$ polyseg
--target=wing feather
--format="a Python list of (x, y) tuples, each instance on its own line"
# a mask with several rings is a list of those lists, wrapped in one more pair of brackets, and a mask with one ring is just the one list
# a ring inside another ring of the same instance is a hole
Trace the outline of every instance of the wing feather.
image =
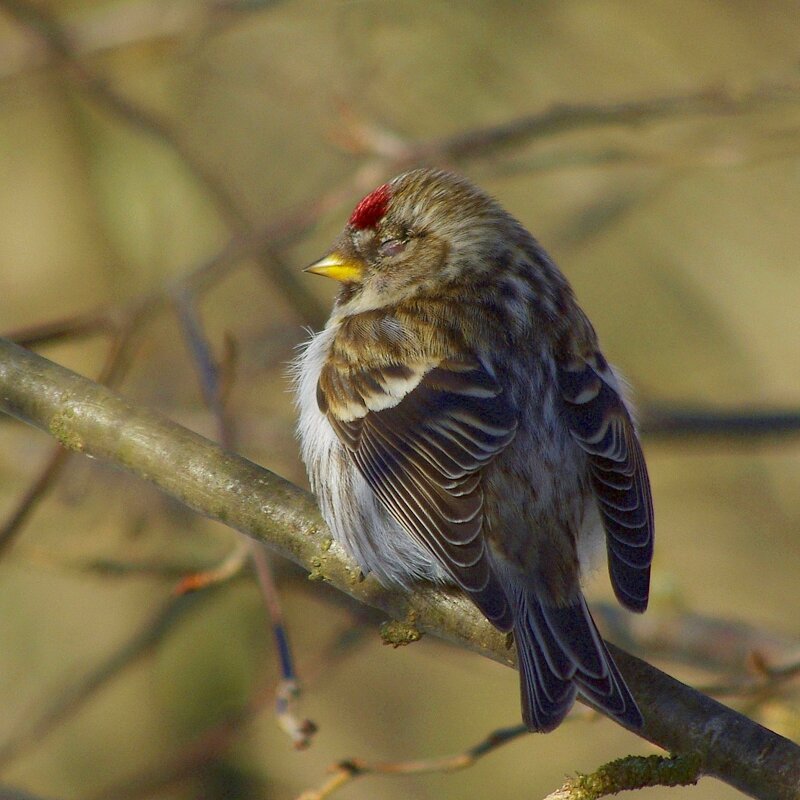
[[(373, 492), (396, 521), (441, 564), (497, 627), (508, 631), (513, 623), (506, 594), (492, 567), (483, 536), (483, 495), (480, 471), (510, 443), (517, 429), (516, 414), (495, 378), (477, 359), (445, 359), (431, 368), (419, 367), (416, 383), (410, 370), (394, 366), (359, 369), (356, 381), (346, 386), (344, 413), (338, 413), (334, 397), (324, 387), (342, 387), (347, 382), (340, 369), (335, 377), (324, 372), (319, 386), (320, 406)], [(407, 391), (401, 398), (390, 394), (397, 390), (399, 374)]]
[(630, 415), (616, 387), (616, 380), (599, 352), (593, 359), (578, 359), (559, 368), (558, 377), (568, 425), (574, 439), (588, 455), (592, 486), (606, 533), (610, 576), (615, 593), (622, 604), (634, 611), (644, 611), (648, 603), (650, 570), (653, 555), (654, 533), (653, 509), (649, 480), (642, 450)]

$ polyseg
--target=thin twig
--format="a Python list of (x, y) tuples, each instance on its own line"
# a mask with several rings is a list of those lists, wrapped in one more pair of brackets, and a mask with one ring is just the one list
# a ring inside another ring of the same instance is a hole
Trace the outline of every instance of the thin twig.
[[(242, 535), (246, 550), (249, 554), (271, 623), (271, 630), (277, 653), (282, 677), (276, 693), (275, 706), (279, 726), (289, 735), (296, 749), (308, 747), (317, 727), (311, 720), (299, 718), (294, 711), (299, 692), (299, 685), (294, 665), (294, 660), (279, 595), (268, 554), (260, 544)], [(234, 432), (224, 403), (224, 389), (221, 379), (222, 372), (215, 360), (193, 297), (189, 290), (175, 291), (174, 299), (182, 329), (192, 355), (204, 400), (217, 422), (219, 442), (227, 449), (236, 449)], [(227, 577), (227, 572), (217, 571), (218, 578)], [(228, 559), (228, 565), (242, 562)], [(205, 573), (204, 580), (208, 581), (210, 573)]]
[(236, 540), (235, 545), (225, 557), (214, 566), (184, 574), (173, 590), (173, 594), (180, 595), (202, 590), (209, 586), (231, 580), (239, 574), (249, 559), (250, 553), (249, 541), (240, 536)]
[(530, 732), (523, 724), (511, 727), (495, 730), (478, 743), (462, 752), (442, 757), (409, 761), (381, 762), (370, 762), (360, 759), (354, 759), (341, 762), (335, 765), (329, 770), (332, 774), (319, 788), (302, 792), (296, 800), (323, 800), (345, 785), (360, 777), (373, 774), (407, 775), (456, 771), (470, 767), (480, 759), (506, 744)]

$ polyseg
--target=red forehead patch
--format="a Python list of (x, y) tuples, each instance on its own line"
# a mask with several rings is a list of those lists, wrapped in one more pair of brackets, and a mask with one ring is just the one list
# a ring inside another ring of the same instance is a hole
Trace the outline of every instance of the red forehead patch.
[(385, 215), (391, 196), (391, 187), (387, 184), (383, 184), (361, 200), (349, 218), (349, 224), (358, 229), (367, 229), (374, 228)]

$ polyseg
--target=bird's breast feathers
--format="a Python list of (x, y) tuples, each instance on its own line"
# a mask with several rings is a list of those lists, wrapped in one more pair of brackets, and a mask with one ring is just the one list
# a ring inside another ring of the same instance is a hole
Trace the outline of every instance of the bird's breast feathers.
[[(358, 562), (365, 574), (373, 573), (384, 583), (406, 586), (416, 580), (444, 581), (447, 577), (437, 560), (406, 533), (379, 501), (356, 466), (320, 405), (318, 394), (320, 377), (328, 358), (339, 326), (330, 326), (310, 339), (292, 367), (298, 408), (298, 432), (302, 458), (307, 467), (311, 488), (317, 497), (323, 515), (334, 537)], [(353, 408), (360, 414), (364, 406), (358, 405)]]

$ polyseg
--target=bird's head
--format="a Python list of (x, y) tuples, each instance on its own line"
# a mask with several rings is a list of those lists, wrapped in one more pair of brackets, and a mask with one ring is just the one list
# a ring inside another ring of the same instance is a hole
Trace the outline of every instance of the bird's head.
[(472, 282), (481, 272), (489, 272), (497, 262), (499, 246), (505, 247), (522, 229), (489, 196), (462, 178), (440, 170), (418, 169), (399, 176), (368, 194), (354, 209), (343, 231), (328, 254), (307, 268), (308, 272), (333, 278), (343, 284), (337, 303), (338, 313), (345, 315), (381, 308), (462, 282)]

